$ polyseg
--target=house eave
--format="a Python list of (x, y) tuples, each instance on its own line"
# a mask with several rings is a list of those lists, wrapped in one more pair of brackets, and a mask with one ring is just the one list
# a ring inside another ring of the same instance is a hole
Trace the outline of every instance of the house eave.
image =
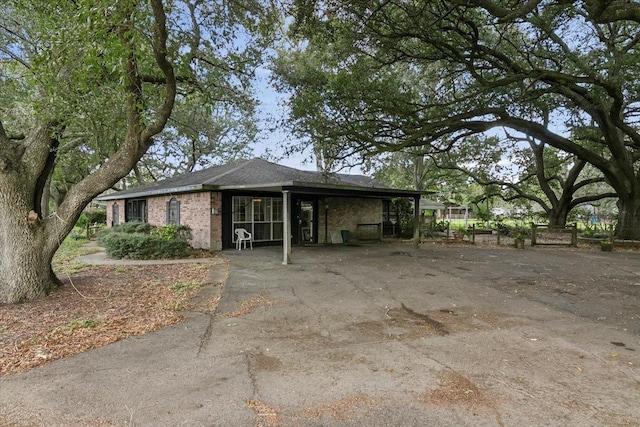
[(421, 192), (380, 187), (365, 187), (354, 185), (345, 185), (296, 181), (254, 184), (245, 184), (216, 186), (201, 184), (167, 188), (149, 189), (123, 194), (117, 192), (99, 196), (96, 200), (103, 201), (140, 198), (145, 197), (204, 191), (268, 191), (279, 192), (284, 190), (293, 192), (315, 194), (338, 195), (358, 195), (374, 197), (416, 197), (426, 193)]
[(288, 188), (283, 188), (295, 192), (303, 192), (319, 194), (340, 195), (356, 195), (374, 197), (417, 197), (423, 193), (414, 191), (380, 187), (366, 187), (354, 185), (341, 185), (325, 183), (294, 182), (292, 186)]
[(324, 183), (297, 181), (286, 181), (288, 182), (268, 183), (256, 185), (252, 184), (244, 185), (237, 185), (219, 186), (217, 190), (236, 191), (242, 191), (259, 190), (264, 191), (268, 190), (275, 191), (289, 191), (295, 193), (327, 194), (330, 195), (352, 195), (356, 194), (363, 195), (368, 195), (378, 197), (382, 196), (391, 197), (414, 197), (419, 196), (424, 193), (410, 190), (402, 190), (380, 187), (366, 187), (354, 185), (347, 185)]
[(196, 185), (192, 185), (168, 188), (141, 190), (141, 191), (122, 194), (122, 192), (117, 192), (111, 193), (97, 197), (96, 200), (103, 201), (126, 199), (132, 199), (151, 196), (158, 196), (163, 195), (184, 193), (202, 191), (206, 191), (212, 189), (211, 186), (202, 185), (201, 183)]

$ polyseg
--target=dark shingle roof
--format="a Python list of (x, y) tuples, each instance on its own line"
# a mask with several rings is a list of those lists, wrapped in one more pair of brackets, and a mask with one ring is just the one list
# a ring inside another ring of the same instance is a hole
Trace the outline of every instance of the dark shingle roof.
[(360, 175), (338, 174), (327, 174), (311, 171), (304, 171), (285, 166), (275, 164), (259, 158), (220, 166), (216, 166), (170, 178), (123, 191), (100, 196), (98, 200), (108, 200), (185, 192), (204, 190), (244, 188), (244, 189), (287, 186), (294, 187), (339, 188), (364, 191), (388, 191), (393, 189), (368, 177)]

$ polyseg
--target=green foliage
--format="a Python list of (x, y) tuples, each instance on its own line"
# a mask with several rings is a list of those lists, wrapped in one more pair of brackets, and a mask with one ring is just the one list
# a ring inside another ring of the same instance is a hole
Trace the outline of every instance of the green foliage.
[(394, 204), (399, 217), (400, 235), (401, 238), (409, 238), (413, 237), (413, 208), (409, 200), (402, 198), (392, 199), (392, 203)]
[(106, 224), (106, 220), (107, 216), (106, 209), (92, 209), (94, 210), (90, 210), (87, 214), (89, 224), (97, 224), (99, 225)]
[(87, 236), (82, 232), (77, 229), (75, 229), (71, 231), (68, 237), (74, 240), (81, 240), (85, 241), (87, 240)]
[[(452, 166), (472, 169), (479, 183), (498, 186), (505, 198), (523, 197), (544, 208), (553, 222), (563, 223), (566, 209), (604, 197), (619, 197), (618, 234), (640, 237), (638, 144), (640, 119), (636, 113), (640, 88), (640, 22), (637, 4), (626, 2), (624, 8), (614, 2), (531, 2), (520, 8), (515, 3), (486, 1), (382, 2), (372, 9), (370, 1), (333, 1), (327, 8), (314, 1), (294, 1), (294, 50), (282, 53), (274, 66), (278, 83), (291, 95), (289, 124), (310, 141), (332, 144), (342, 153), (372, 155), (420, 150), (426, 155), (452, 151)], [(588, 162), (597, 172), (596, 176), (585, 174)], [(616, 18), (613, 9), (631, 18)], [(392, 179), (407, 180), (391, 170)], [(602, 10), (608, 11), (604, 20)]]
[(609, 237), (610, 233), (607, 231), (596, 226), (587, 225), (583, 231), (583, 236), (587, 238), (605, 238)]
[(185, 292), (192, 289), (196, 289), (200, 287), (201, 287), (201, 283), (193, 281), (180, 281), (169, 285), (169, 289), (170, 289), (175, 292)]
[(191, 236), (191, 232), (190, 227), (182, 225), (183, 226), (178, 226), (174, 224), (170, 224), (168, 225), (150, 229), (150, 234), (156, 236), (160, 237), (166, 240), (176, 240), (178, 239), (186, 241), (190, 240)]
[(190, 253), (190, 247), (187, 242), (179, 239), (171, 240), (167, 240), (161, 237), (142, 233), (131, 233), (114, 232), (101, 235), (101, 241), (105, 246), (106, 252), (111, 258), (120, 259), (151, 259), (174, 258), (184, 257)]
[(517, 227), (512, 229), (511, 229), (509, 233), (510, 236), (517, 240), (523, 240), (527, 238), (531, 235), (531, 231), (529, 229), (522, 227)]
[(473, 212), (477, 219), (481, 221), (487, 227), (494, 218), (490, 205), (487, 203), (478, 202), (473, 204)]
[(102, 234), (107, 234), (110, 232), (115, 233), (115, 232), (128, 234), (133, 233), (138, 233), (149, 234), (154, 227), (151, 224), (137, 221), (132, 221), (130, 222), (125, 222), (106, 230)]
[(106, 224), (106, 209), (94, 209), (92, 210), (83, 212), (76, 223), (76, 227), (84, 229), (89, 225), (100, 224), (98, 225)]
[(147, 259), (180, 258), (188, 255), (191, 251), (188, 241), (190, 237), (190, 229), (186, 226), (169, 225), (161, 227), (155, 227), (147, 223), (137, 222), (129, 222), (100, 232), (99, 241), (104, 246), (109, 257), (117, 259)]
[(88, 223), (89, 223), (88, 216), (86, 213), (87, 212), (83, 212), (78, 219), (75, 226), (79, 228), (85, 229), (86, 228)]
[(86, 268), (89, 265), (75, 261), (77, 257), (99, 251), (101, 249), (94, 247), (85, 246), (86, 240), (83, 235), (80, 235), (81, 238), (75, 238), (71, 235), (63, 241), (55, 255), (52, 262), (52, 267), (57, 273), (68, 274), (73, 274)]
[(467, 236), (465, 235), (469, 235), (469, 231), (468, 231), (467, 227), (461, 226), (459, 228), (458, 226), (455, 232), (458, 234), (461, 234)]
[(84, 328), (92, 329), (100, 325), (101, 321), (97, 319), (73, 319), (67, 327), (68, 332), (73, 332), (75, 329)]
[(433, 224), (433, 231), (444, 232), (448, 230), (450, 224), (449, 221), (443, 220), (442, 220)]

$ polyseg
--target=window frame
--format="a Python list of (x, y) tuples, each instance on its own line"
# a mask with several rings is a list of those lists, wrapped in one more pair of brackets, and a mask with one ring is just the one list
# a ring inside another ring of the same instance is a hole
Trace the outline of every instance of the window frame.
[[(236, 243), (236, 237), (235, 230), (238, 228), (244, 228), (251, 234), (254, 242), (283, 241), (283, 225), (284, 212), (282, 212), (284, 206), (282, 197), (242, 196), (232, 196), (232, 203), (233, 209), (231, 217), (232, 233), (232, 242)], [(268, 229), (268, 236), (264, 236), (264, 231)]]
[(114, 202), (111, 207), (111, 217), (112, 215), (111, 222), (111, 226), (118, 226), (120, 220), (119, 215), (119, 211), (120, 205), (116, 202)]
[(180, 201), (175, 197), (171, 197), (166, 203), (166, 219), (165, 224), (169, 225), (173, 224), (180, 227)]
[(149, 222), (148, 221), (148, 206), (146, 197), (141, 199), (130, 199), (126, 200), (125, 207), (125, 222), (132, 222), (137, 221), (145, 223)]

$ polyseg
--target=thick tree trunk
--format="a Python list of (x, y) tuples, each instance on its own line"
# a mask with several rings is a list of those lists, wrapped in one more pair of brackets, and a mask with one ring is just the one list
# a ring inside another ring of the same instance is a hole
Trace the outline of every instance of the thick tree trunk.
[(51, 270), (51, 260), (54, 255), (43, 250), (43, 238), (26, 227), (19, 229), (13, 229), (8, 233), (4, 233), (0, 238), (0, 293), (0, 303), (15, 303), (33, 299), (45, 295), (57, 286), (58, 282)]
[(548, 222), (549, 226), (554, 227), (565, 227), (568, 214), (567, 209), (551, 209), (548, 213)]
[(47, 242), (47, 235), (41, 221), (19, 192), (7, 185), (0, 194), (0, 216), (4, 224), (0, 229), (0, 303), (14, 303), (32, 299), (46, 294), (56, 286), (58, 282), (51, 270), (51, 261), (57, 247)]
[(620, 198), (618, 204), (619, 212), (616, 230), (616, 236), (621, 239), (640, 240), (640, 197), (636, 197), (634, 198)]

